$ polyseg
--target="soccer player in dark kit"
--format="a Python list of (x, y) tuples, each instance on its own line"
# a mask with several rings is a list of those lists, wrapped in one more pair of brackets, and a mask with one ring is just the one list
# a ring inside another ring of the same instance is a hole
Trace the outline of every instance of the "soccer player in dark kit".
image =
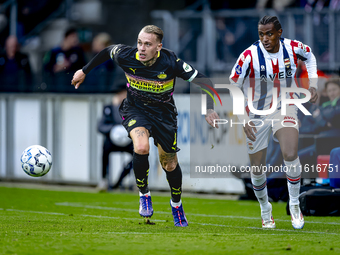
[[(179, 77), (187, 81), (192, 82), (210, 91), (214, 91), (211, 81), (193, 67), (177, 57), (172, 51), (162, 48), (163, 31), (159, 27), (152, 25), (147, 25), (140, 31), (137, 41), (137, 48), (119, 44), (110, 46), (99, 53), (86, 65), (74, 74), (72, 82), (76, 89), (83, 83), (86, 75), (95, 67), (111, 58), (124, 70), (127, 80), (127, 97), (120, 106), (120, 114), (123, 120), (123, 124), (133, 141), (134, 150), (133, 159), (133, 166), (140, 197), (140, 203), (139, 212), (142, 217), (148, 218), (153, 215), (151, 196), (148, 186), (149, 160), (149, 136), (153, 137), (159, 152), (159, 158), (166, 175), (171, 191), (171, 198), (170, 203), (175, 226), (183, 227), (188, 226), (181, 200), (182, 173), (177, 157), (178, 148), (176, 136), (177, 132), (177, 112), (173, 97), (175, 78)], [(214, 128), (214, 119), (220, 119), (213, 109), (213, 100), (208, 96), (206, 120)]]

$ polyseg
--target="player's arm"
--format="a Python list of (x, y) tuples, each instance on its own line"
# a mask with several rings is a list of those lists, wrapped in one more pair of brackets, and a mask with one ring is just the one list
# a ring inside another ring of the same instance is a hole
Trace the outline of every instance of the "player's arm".
[(212, 90), (214, 85), (213, 84), (211, 80), (207, 77), (199, 72), (198, 72), (194, 79), (191, 82), (201, 87), (203, 93), (207, 95), (207, 99), (206, 114), (205, 118), (208, 124), (212, 126), (213, 127), (219, 128), (218, 124), (214, 124), (214, 120), (219, 119), (220, 119), (218, 115), (214, 110), (214, 94), (215, 94)]
[[(232, 70), (231, 74), (229, 78), (231, 85), (237, 86), (238, 88), (242, 89), (244, 81), (248, 77), (250, 70), (251, 55), (251, 51), (249, 50), (245, 50), (245, 51), (241, 53)], [(252, 140), (250, 141), (255, 141), (256, 139), (255, 133), (257, 133), (257, 130), (253, 122), (250, 121), (249, 117), (246, 113), (245, 115), (237, 115), (238, 118), (240, 122), (241, 122), (245, 121), (244, 131), (248, 139)]]
[(203, 93), (208, 94), (207, 97), (207, 107), (206, 116), (205, 118), (210, 126), (218, 128), (218, 124), (214, 125), (214, 119), (220, 119), (218, 115), (214, 110), (214, 101), (213, 84), (209, 78), (204, 75), (200, 73), (193, 67), (182, 60), (178, 58), (176, 61), (176, 76), (177, 76), (189, 82), (192, 82), (196, 84), (202, 88)]
[(311, 94), (311, 97), (310, 102), (312, 103), (316, 102), (317, 98), (318, 98), (317, 91), (318, 87), (317, 83), (318, 81), (317, 68), (317, 64), (316, 59), (311, 49), (308, 45), (305, 45), (300, 42), (296, 41), (298, 43), (298, 47), (295, 47), (295, 52), (300, 60), (304, 61), (305, 63), (308, 74), (309, 82), (309, 90)]
[(75, 86), (76, 90), (84, 81), (87, 74), (94, 68), (110, 59), (112, 50), (113, 49), (115, 45), (111, 45), (104, 49), (100, 52), (86, 64), (83, 68), (76, 71), (71, 82), (71, 84)]

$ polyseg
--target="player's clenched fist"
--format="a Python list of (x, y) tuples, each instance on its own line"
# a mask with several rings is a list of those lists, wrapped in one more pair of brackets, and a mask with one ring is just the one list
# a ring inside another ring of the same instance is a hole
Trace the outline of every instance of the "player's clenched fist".
[(75, 73), (71, 82), (71, 84), (75, 86), (75, 89), (78, 89), (80, 85), (81, 84), (83, 83), (86, 75), (81, 69), (79, 70)]

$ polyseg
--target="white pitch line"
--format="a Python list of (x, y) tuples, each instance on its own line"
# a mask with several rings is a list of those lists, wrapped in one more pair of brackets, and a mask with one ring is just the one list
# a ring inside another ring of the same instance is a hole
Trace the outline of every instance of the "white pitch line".
[[(62, 203), (55, 203), (55, 205), (62, 206), (76, 207), (87, 208), (93, 209), (106, 210), (121, 211), (136, 212), (136, 210), (134, 209), (127, 209), (111, 207), (96, 206), (88, 205), (84, 205), (80, 203), (72, 203), (64, 202)], [(160, 213), (162, 213), (161, 211)]]
[[(275, 229), (264, 229), (256, 227), (240, 227), (228, 225), (218, 224), (201, 223), (195, 222), (189, 222), (189, 224), (194, 224), (206, 226), (215, 226), (232, 228), (249, 229), (253, 229), (267, 231), (272, 231), (289, 232), (300, 233), (321, 234), (340, 235), (340, 234), (336, 233), (328, 232), (319, 232), (311, 231), (297, 230)], [(70, 214), (61, 213), (53, 212), (33, 211), (29, 210), (7, 209), (0, 208), (0, 210), (17, 212), (34, 213), (41, 214), (54, 215), (65, 216), (69, 216)], [(94, 215), (80, 214), (74, 214), (73, 216), (91, 217), (96, 218), (103, 218), (125, 220), (136, 220), (140, 222), (141, 218), (126, 218), (107, 216)], [(159, 222), (167, 222), (164, 220), (154, 220), (152, 221)], [(220, 233), (216, 233), (217, 236), (218, 235), (225, 235)], [(272, 233), (269, 235), (277, 235), (273, 233)], [(265, 236), (267, 234), (261, 233)], [(121, 232), (117, 232), (118, 233), (123, 233)], [(125, 232), (128, 233), (132, 233), (130, 232)], [(151, 234), (155, 234), (153, 233), (148, 233)], [(209, 233), (204, 233), (207, 234), (211, 234)], [(111, 233), (115, 233), (115, 232), (111, 232)], [(235, 234), (238, 235), (240, 234)]]
[[(136, 234), (139, 235), (176, 235), (181, 234), (179, 235), (196, 236), (199, 234), (197, 233), (187, 233), (177, 232), (169, 233), (165, 233), (143, 232), (106, 232), (109, 234), (113, 234), (130, 235)], [(240, 234), (222, 233), (204, 233), (204, 235), (221, 236), (235, 236), (244, 235), (239, 233)], [(284, 235), (283, 233), (274, 233), (268, 234), (264, 233), (261, 233), (253, 235)]]
[[(86, 208), (103, 210), (124, 211), (132, 212), (136, 212), (139, 210), (133, 209), (127, 209), (112, 207), (94, 206), (90, 205), (86, 205), (79, 203), (74, 203), (64, 202), (62, 203), (55, 203), (55, 205), (63, 206), (76, 207)], [(259, 220), (259, 217), (235, 216), (237, 215), (210, 215), (204, 214), (186, 213), (186, 215), (204, 217), (225, 218), (237, 218), (249, 220)], [(305, 221), (305, 223), (318, 224), (319, 224), (340, 225), (340, 222), (323, 222), (309, 221)], [(276, 217), (274, 221), (291, 222), (291, 220), (278, 219)], [(157, 214), (170, 214), (167, 212), (157, 211)]]
[(190, 223), (196, 224), (212, 226), (228, 227), (231, 228), (241, 228), (241, 229), (245, 228), (250, 229), (254, 229), (266, 231), (274, 231), (291, 232), (298, 233), (300, 232), (314, 234), (327, 234), (340, 235), (339, 233), (321, 232), (312, 231), (298, 230), (279, 229), (265, 229), (258, 227), (240, 227), (228, 225), (217, 224), (203, 223), (196, 223), (192, 222)]
[[(108, 234), (122, 234), (122, 235), (126, 234), (130, 235), (130, 234), (134, 235), (132, 234), (145, 235), (150, 235), (151, 233), (145, 232), (108, 232)], [(153, 233), (151, 234), (156, 235), (163, 234), (165, 233)]]
[[(0, 208), (0, 210), (18, 212), (34, 213), (41, 214), (55, 215), (66, 216), (70, 216), (70, 214), (61, 213), (51, 212), (35, 211), (27, 210), (9, 209)], [(103, 218), (123, 220), (137, 220), (139, 221), (143, 218), (124, 218), (120, 217), (104, 216), (96, 215), (78, 214), (74, 214), (73, 216), (91, 217), (96, 218)], [(156, 219), (152, 221), (159, 222), (166, 222), (166, 220), (158, 220)]]
[(26, 210), (10, 209), (2, 209), (6, 211), (22, 212), (37, 213), (41, 214), (45, 214), (56, 215), (69, 216), (69, 214), (62, 213), (50, 212), (34, 211)]
[[(127, 220), (135, 220), (139, 221), (143, 218), (127, 218), (117, 217), (107, 216), (95, 215), (79, 214), (79, 216), (88, 217), (100, 218), (117, 219), (122, 220), (120, 219)], [(154, 219), (151, 221), (160, 222), (166, 222), (166, 220), (160, 220)]]

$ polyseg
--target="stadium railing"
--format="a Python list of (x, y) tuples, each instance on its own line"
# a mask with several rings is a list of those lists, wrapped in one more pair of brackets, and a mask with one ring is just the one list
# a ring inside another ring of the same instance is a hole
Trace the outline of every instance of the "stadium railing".
[[(206, 10), (199, 12), (190, 10), (171, 12), (163, 10), (159, 10), (150, 12), (155, 24), (161, 26), (165, 32), (164, 41), (164, 46), (173, 50), (182, 58), (192, 63), (200, 70), (206, 69), (211, 72), (230, 72), (231, 69), (240, 53), (254, 42), (258, 40), (257, 25), (260, 18), (265, 15), (278, 15), (283, 28), (283, 37), (298, 40), (310, 46), (312, 49), (318, 61), (318, 68), (322, 70), (338, 70), (340, 65), (340, 53), (338, 41), (340, 40), (340, 35), (337, 31), (340, 29), (340, 13), (326, 8), (320, 11), (307, 12), (303, 9), (293, 9), (287, 9), (283, 12), (278, 13), (270, 9), (260, 12), (256, 10), (226, 10), (214, 11)], [(234, 42), (231, 41), (227, 42), (221, 37), (226, 35), (226, 33), (233, 37)]]

